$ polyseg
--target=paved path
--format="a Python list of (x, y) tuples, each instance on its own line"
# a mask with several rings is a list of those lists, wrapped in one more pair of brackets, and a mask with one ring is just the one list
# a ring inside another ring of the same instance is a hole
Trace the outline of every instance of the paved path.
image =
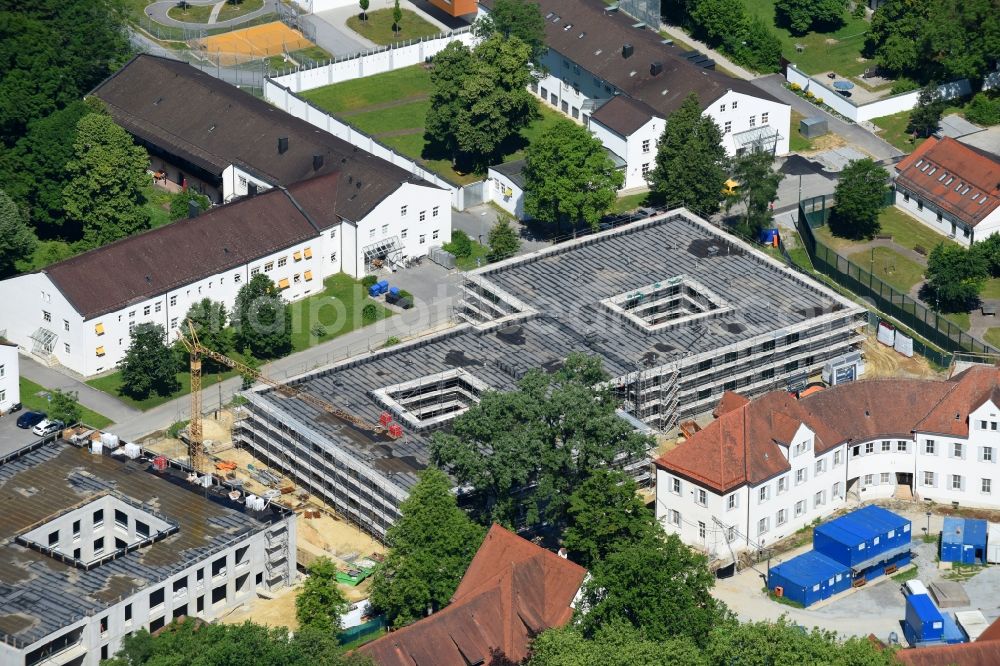
[(703, 42), (697, 40), (679, 27), (661, 23), (660, 29), (675, 39), (679, 40), (691, 45), (694, 48), (709, 56), (724, 68), (739, 78), (747, 80), (753, 80), (761, 75), (750, 71), (736, 64), (724, 55), (713, 49)]
[(223, 0), (214, 5), (211, 13), (208, 20), (208, 24), (212, 25), (217, 23), (218, 17), (222, 9), (226, 5), (226, 0)]
[(317, 45), (337, 57), (348, 56), (378, 47), (375, 44), (346, 28), (342, 21), (338, 25), (334, 10), (314, 14), (304, 15), (298, 19), (311, 27), (312, 37)]
[[(197, 30), (202, 29), (207, 30), (209, 26), (205, 23), (180, 21), (170, 17), (167, 12), (178, 4), (175, 0), (163, 0), (149, 5), (145, 8), (146, 15), (154, 21), (163, 25)], [(236, 26), (268, 13), (277, 13), (279, 0), (265, 0), (263, 6), (259, 9), (236, 18), (214, 23), (211, 28), (220, 28)], [(219, 0), (187, 0), (192, 5), (215, 5)], [(217, 16), (225, 2), (221, 2), (213, 9), (212, 16)]]
[(790, 104), (792, 108), (806, 116), (823, 116), (828, 122), (830, 131), (843, 137), (850, 144), (863, 150), (871, 155), (877, 160), (886, 160), (903, 155), (904, 153), (878, 137), (856, 125), (844, 121), (809, 103), (784, 87), (785, 78), (777, 73), (752, 80), (752, 84), (783, 102)]
[(124, 423), (138, 417), (142, 412), (126, 404), (115, 397), (91, 387), (78, 378), (70, 375), (66, 369), (59, 370), (45, 366), (28, 356), (20, 355), (20, 374), (26, 378), (45, 388), (77, 392), (80, 404), (107, 417), (116, 423)]

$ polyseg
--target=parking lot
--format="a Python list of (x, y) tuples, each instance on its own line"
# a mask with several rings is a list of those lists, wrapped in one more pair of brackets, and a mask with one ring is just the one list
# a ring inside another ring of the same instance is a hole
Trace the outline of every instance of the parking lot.
[(32, 434), (30, 429), (21, 429), (16, 426), (17, 417), (26, 412), (22, 410), (20, 411), (0, 418), (0, 457), (16, 450), (38, 439), (37, 437)]
[[(837, 632), (844, 636), (865, 636), (872, 634), (886, 642), (891, 632), (895, 632), (899, 640), (903, 641), (902, 622), (905, 612), (905, 602), (900, 583), (884, 575), (860, 589), (818, 604), (808, 609), (800, 609), (772, 601), (763, 592), (766, 563), (762, 562), (757, 571), (748, 568), (731, 578), (717, 582), (714, 594), (744, 621), (774, 620), (785, 614), (789, 620), (808, 628), (816, 627)], [(945, 613), (966, 610), (980, 610), (990, 623), (1000, 616), (1000, 566), (994, 565), (984, 569), (962, 584), (970, 602), (969, 606), (941, 609)], [(936, 543), (924, 543), (922, 537), (928, 521), (919, 504), (914, 504), (912, 510), (894, 510), (912, 521), (914, 563), (918, 570), (918, 579), (926, 584), (945, 579), (949, 572), (938, 569)], [(930, 519), (930, 533), (935, 536), (942, 528), (943, 516), (932, 515)], [(807, 550), (811, 545), (772, 559), (772, 566)]]

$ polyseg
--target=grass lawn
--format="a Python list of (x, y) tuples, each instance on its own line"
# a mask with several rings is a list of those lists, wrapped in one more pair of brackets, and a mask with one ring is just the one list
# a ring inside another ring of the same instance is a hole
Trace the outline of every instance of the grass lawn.
[(881, 226), (880, 235), (892, 235), (894, 243), (910, 249), (914, 249), (919, 246), (925, 249), (928, 254), (936, 246), (942, 242), (957, 245), (957, 243), (905, 213), (894, 206), (888, 206), (881, 212), (879, 220)]
[(627, 195), (619, 197), (609, 212), (612, 214), (622, 214), (630, 212), (639, 207), (644, 205), (648, 196), (648, 192), (639, 192), (641, 193)]
[[(469, 256), (461, 257), (456, 257), (456, 268), (463, 271), (467, 271), (476, 269), (481, 265), (485, 265), (489, 263), (487, 257), (489, 250), (488, 246), (480, 243), (472, 239), (471, 244), (472, 250)], [(481, 263), (477, 266), (477, 259), (481, 259)]]
[(1000, 327), (993, 327), (986, 330), (984, 337), (986, 342), (995, 347), (1000, 348)]
[[(914, 138), (907, 130), (910, 119), (910, 110), (873, 119), (870, 121), (883, 130), (879, 136), (897, 148), (907, 153), (911, 152), (921, 145), (926, 139), (922, 138)], [(962, 116), (964, 108), (964, 106), (948, 106), (943, 112), (942, 116), (957, 113)]]
[(174, 196), (173, 194), (150, 184), (145, 188), (144, 193), (146, 200), (145, 206), (149, 214), (151, 227), (156, 228), (167, 224), (171, 222), (169, 214), (170, 203)]
[(850, 255), (849, 259), (862, 268), (870, 271), (878, 278), (904, 293), (923, 280), (924, 266), (888, 248), (882, 247), (874, 247), (873, 251), (863, 250)]
[(942, 315), (943, 318), (947, 319), (964, 331), (968, 331), (971, 326), (970, 319), (970, 315), (967, 311), (963, 313), (954, 313)]
[[(744, 0), (744, 4), (750, 14), (760, 16), (778, 37), (782, 44), (782, 55), (808, 74), (816, 74), (832, 70), (843, 76), (861, 75), (866, 68), (872, 66), (872, 62), (858, 62), (869, 26), (867, 20), (854, 18), (845, 13), (845, 22), (843, 26), (829, 33), (809, 33), (803, 36), (792, 35), (787, 28), (775, 26), (774, 0)], [(796, 49), (796, 44), (804, 47), (800, 53)], [(836, 40), (835, 44), (827, 44), (828, 39)]]
[(172, 7), (167, 10), (167, 15), (171, 18), (179, 21), (195, 23), (207, 23), (214, 5), (190, 5), (185, 10), (177, 6)]
[(811, 150), (812, 144), (810, 140), (802, 135), (799, 130), (800, 122), (806, 117), (797, 111), (792, 110), (791, 115), (791, 124), (790, 147), (790, 152), (801, 152)]
[(919, 573), (917, 568), (918, 567), (914, 566), (906, 571), (893, 575), (892, 578), (895, 581), (901, 583), (917, 578)]
[[(21, 401), (24, 409), (47, 412), (49, 407), (47, 398), (38, 394), (48, 392), (49, 390), (23, 377), (19, 377), (19, 385)], [(104, 428), (111, 424), (112, 420), (102, 415), (81, 405), (81, 422), (96, 428)]]
[(256, 11), (262, 8), (264, 4), (264, 0), (240, 0), (239, 4), (226, 3), (221, 10), (216, 21), (224, 21), (234, 19)]
[(432, 102), (426, 99), (367, 113), (363, 112), (345, 116), (351, 123), (366, 133), (378, 138), (381, 133), (400, 132), (412, 133), (423, 137), (423, 123)]
[[(122, 383), (121, 373), (116, 371), (108, 375), (86, 381), (90, 386), (114, 396), (135, 408), (145, 411), (153, 408), (171, 400), (181, 397), (190, 393), (190, 376), (187, 370), (176, 373), (176, 377), (180, 384), (180, 390), (166, 396), (161, 396), (154, 394), (143, 400), (138, 400), (121, 393)], [(202, 378), (203, 389), (236, 375), (235, 370), (219, 374), (213, 374), (203, 373)], [(230, 351), (230, 355), (239, 356)]]
[(399, 32), (393, 31), (393, 9), (388, 9), (367, 12), (367, 21), (362, 21), (358, 15), (354, 15), (348, 18), (347, 27), (364, 37), (380, 45), (386, 45), (441, 34), (441, 30), (436, 26), (428, 22), (410, 10), (403, 9)]
[[(376, 321), (391, 316), (392, 312), (382, 306), (369, 297), (360, 282), (341, 272), (325, 280), (323, 292), (291, 304), (293, 329), (292, 336), (293, 350), (297, 352), (339, 336), (366, 325), (361, 319), (363, 307), (368, 303), (376, 303), (378, 315)], [(319, 335), (313, 334), (312, 330), (317, 324), (323, 327), (323, 332)]]
[(985, 284), (979, 296), (983, 299), (1000, 299), (1000, 278), (990, 278)]
[(432, 90), (429, 70), (420, 64), (381, 74), (360, 78), (307, 91), (303, 91), (300, 95), (317, 106), (331, 113), (340, 115), (353, 111), (357, 111), (376, 104), (383, 104), (417, 96), (429, 96)]

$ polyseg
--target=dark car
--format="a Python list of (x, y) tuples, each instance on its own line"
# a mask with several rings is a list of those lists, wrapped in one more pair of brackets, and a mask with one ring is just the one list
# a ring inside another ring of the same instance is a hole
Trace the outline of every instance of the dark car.
[(46, 418), (46, 414), (44, 412), (34, 411), (28, 411), (23, 414), (17, 419), (16, 424), (19, 428), (26, 429), (32, 428)]

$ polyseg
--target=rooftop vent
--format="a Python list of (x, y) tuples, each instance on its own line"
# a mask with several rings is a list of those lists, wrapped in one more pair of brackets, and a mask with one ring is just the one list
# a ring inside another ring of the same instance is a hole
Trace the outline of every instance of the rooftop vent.
[(622, 57), (627, 59), (633, 55), (634, 51), (634, 47), (631, 43), (623, 44), (622, 51)]
[(637, 73), (637, 71), (633, 70), (629, 73), (630, 78), (631, 77), (634, 77)]
[(599, 55), (602, 53), (602, 49), (596, 49), (594, 53), (595, 56)]
[(564, 31), (568, 31), (572, 29), (573, 25), (571, 24), (566, 24), (563, 29)]
[(312, 162), (313, 170), (317, 171), (321, 169), (324, 163), (324, 156), (321, 154), (314, 154), (312, 158)]
[(284, 154), (288, 149), (288, 137), (278, 137), (278, 154)]
[(586, 33), (587, 32), (582, 32), (578, 35), (578, 39), (581, 39), (585, 37)]
[(655, 76), (659, 74), (663, 71), (663, 66), (662, 62), (657, 61), (650, 64), (650, 75)]

